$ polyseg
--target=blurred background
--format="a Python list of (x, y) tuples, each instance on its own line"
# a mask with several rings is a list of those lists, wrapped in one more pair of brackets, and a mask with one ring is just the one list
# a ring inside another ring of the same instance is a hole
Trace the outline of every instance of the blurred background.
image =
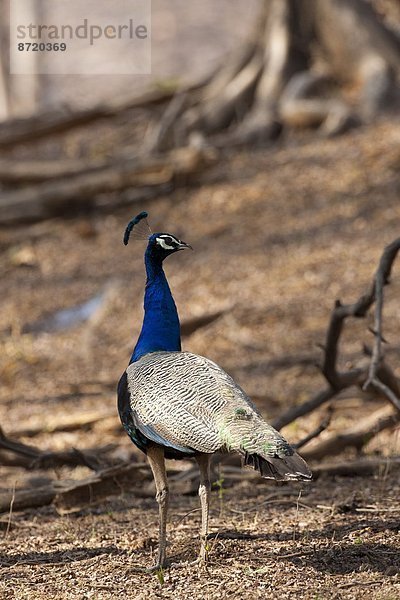
[[(2, 112), (4, 116), (19, 116), (35, 111), (54, 108), (67, 105), (72, 108), (90, 107), (94, 104), (120, 96), (130, 97), (156, 85), (168, 85), (194, 81), (208, 76), (220, 63), (222, 57), (244, 41), (260, 10), (261, 0), (250, 0), (246, 3), (238, 1), (233, 4), (227, 0), (220, 0), (217, 9), (211, 1), (193, 3), (190, 7), (182, 0), (174, 0), (173, 4), (158, 0), (152, 0), (152, 75), (128, 76), (113, 75), (118, 69), (118, 63), (123, 53), (129, 52), (130, 40), (126, 39), (117, 46), (109, 44), (104, 71), (105, 75), (97, 76), (59, 76), (42, 74), (34, 77), (26, 75), (14, 76), (8, 74), (9, 12), (9, 2), (1, 2), (3, 82), (2, 87)], [(101, 3), (88, 3), (76, 9), (76, 18), (82, 20), (86, 18), (101, 22), (108, 17), (112, 23), (127, 23), (129, 18), (135, 18), (134, 4), (117, 1), (112, 11)], [(71, 4), (63, 0), (51, 3), (45, 0), (28, 0), (32, 16), (43, 23), (70, 23)], [(71, 71), (78, 60), (86, 60), (79, 48), (70, 43), (68, 50), (62, 58)], [(33, 60), (41, 63), (41, 69), (51, 71), (55, 52), (37, 53)]]
[[(143, 460), (118, 424), (115, 389), (140, 331), (145, 278), (143, 262), (145, 242), (135, 241), (125, 248), (121, 241), (127, 221), (145, 209), (153, 231), (169, 231), (192, 245), (195, 251), (172, 257), (164, 264), (183, 325), (183, 348), (215, 360), (237, 380), (268, 419), (277, 418), (291, 407), (301, 405), (328, 386), (319, 369), (333, 302), (353, 303), (369, 289), (384, 247), (400, 235), (400, 134), (398, 85), (400, 69), (400, 10), (397, 0), (337, 2), (228, 0), (194, 2), (152, 0), (152, 74), (144, 76), (8, 75), (7, 18), (2, 18), (2, 60), (0, 144), (0, 424), (8, 439), (44, 450), (94, 449), (107, 446), (108, 461)], [(356, 385), (345, 389), (332, 401), (332, 417), (320, 440), (352, 429), (357, 421), (391, 409), (386, 397)], [(339, 369), (367, 368), (371, 357), (362, 348), (373, 346), (374, 311), (363, 319), (348, 319), (339, 346)], [(384, 314), (385, 359), (395, 377), (400, 377), (399, 268), (395, 262), (391, 285), (385, 289)], [(42, 481), (88, 476), (87, 466), (26, 471), (8, 449), (0, 450), (4, 471), (2, 488), (31, 488), (36, 476)], [(341, 447), (341, 459), (396, 456), (400, 448), (397, 416), (389, 426), (357, 447)], [(317, 427), (326, 411), (326, 405), (290, 423), (282, 431), (294, 443)], [(0, 2), (3, 16), (7, 13), (7, 2)], [(40, 12), (41, 2), (36, 0), (31, 6)], [(119, 59), (110, 52), (110, 64)]]
[[(0, 322), (2, 351), (0, 355), (2, 428), (22, 438), (22, 430), (82, 411), (106, 413), (116, 427), (114, 389), (141, 327), (144, 284), (143, 255), (145, 244), (137, 241), (126, 249), (121, 242), (125, 224), (135, 213), (148, 209), (152, 230), (171, 231), (195, 246), (194, 254), (176, 256), (165, 265), (187, 335), (183, 347), (209, 356), (228, 370), (271, 417), (311, 397), (325, 383), (316, 365), (322, 358), (321, 350), (334, 300), (353, 302), (368, 288), (384, 245), (398, 236), (400, 147), (395, 42), (400, 22), (397, 2), (354, 2), (351, 18), (332, 1), (331, 14), (316, 6), (313, 16), (299, 1), (268, 6), (259, 1), (210, 4), (157, 1), (152, 6), (152, 74), (148, 76), (84, 76), (36, 75), (35, 91), (22, 111), (14, 94), (28, 76), (8, 75), (4, 64), (4, 94), (9, 111), (0, 128), (0, 223), (2, 307)], [(368, 360), (362, 353), (362, 343), (372, 344), (372, 315), (345, 328), (340, 366)], [(94, 444), (107, 418), (88, 431), (64, 431), (52, 437), (41, 431), (36, 443), (59, 448)], [(385, 302), (385, 335), (390, 339), (389, 356), (397, 370), (398, 284), (395, 276)], [(335, 18), (342, 29), (352, 27), (357, 45), (328, 49), (324, 36), (325, 21)], [(283, 44), (274, 28), (304, 31), (302, 54), (289, 43), (276, 65), (271, 44)], [(341, 402), (339, 420), (345, 418), (345, 407), (365, 406), (361, 393), (346, 390), (347, 403)], [(308, 431), (318, 418), (317, 413), (292, 424), (294, 438)], [(346, 53), (354, 62), (351, 73), (340, 66)], [(134, 450), (118, 430), (118, 445)], [(378, 102), (378, 86), (386, 87)], [(40, 13), (41, 2), (31, 4)], [(252, 85), (241, 87), (241, 78)]]

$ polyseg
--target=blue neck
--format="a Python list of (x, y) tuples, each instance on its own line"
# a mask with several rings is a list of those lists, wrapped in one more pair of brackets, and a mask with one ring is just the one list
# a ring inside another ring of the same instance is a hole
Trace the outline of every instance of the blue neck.
[(149, 352), (162, 351), (181, 351), (180, 326), (178, 314), (162, 265), (160, 258), (154, 255), (148, 246), (145, 255), (145, 262), (147, 278), (144, 300), (144, 318), (141, 332), (131, 357), (130, 363), (135, 362)]

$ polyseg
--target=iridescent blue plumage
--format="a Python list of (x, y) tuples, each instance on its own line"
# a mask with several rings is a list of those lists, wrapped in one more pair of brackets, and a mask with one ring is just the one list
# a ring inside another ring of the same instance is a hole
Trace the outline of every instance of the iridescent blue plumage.
[(149, 239), (149, 243), (145, 255), (145, 264), (147, 277), (144, 300), (144, 319), (140, 335), (131, 357), (130, 363), (136, 361), (148, 353), (162, 350), (167, 351), (181, 351), (180, 326), (177, 310), (162, 265), (165, 255), (165, 250), (160, 252), (159, 247), (154, 245), (154, 242), (161, 234), (153, 234)]

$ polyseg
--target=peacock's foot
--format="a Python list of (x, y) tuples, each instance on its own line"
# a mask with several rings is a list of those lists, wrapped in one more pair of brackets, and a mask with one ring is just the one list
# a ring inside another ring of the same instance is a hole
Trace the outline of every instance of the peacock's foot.
[(154, 574), (154, 573), (159, 574), (159, 579), (165, 570), (172, 566), (169, 560), (164, 559), (162, 560), (158, 560), (156, 564), (150, 567), (145, 567), (137, 565), (130, 566), (127, 572)]
[(177, 563), (170, 562), (169, 567), (175, 569), (191, 567), (197, 567), (200, 571), (204, 571), (208, 573), (208, 566), (209, 562), (208, 555), (204, 555), (201, 551), (196, 559), (189, 561), (184, 561)]
[(207, 565), (209, 561), (210, 546), (207, 537), (206, 537), (201, 540), (201, 544), (200, 551), (197, 561), (199, 568), (208, 572)]
[(165, 563), (164, 565), (160, 565), (156, 564), (156, 565), (150, 567), (134, 566), (129, 567), (128, 572), (146, 573), (150, 574), (162, 571), (169, 567)]
[(173, 562), (173, 559), (164, 560), (162, 563), (157, 562), (154, 566), (149, 567), (145, 567), (137, 565), (130, 566), (127, 571), (127, 575), (130, 572), (135, 573), (156, 574), (161, 581), (163, 581), (163, 574), (165, 570), (174, 569), (179, 569), (196, 566), (200, 571), (204, 571), (208, 573), (208, 566), (209, 560), (207, 547), (202, 547), (199, 555), (196, 559), (189, 561)]

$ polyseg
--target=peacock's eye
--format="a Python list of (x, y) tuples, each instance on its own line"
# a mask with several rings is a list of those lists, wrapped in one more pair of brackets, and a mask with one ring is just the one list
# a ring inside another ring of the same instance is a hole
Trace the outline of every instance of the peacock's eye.
[(156, 242), (157, 242), (159, 246), (166, 250), (174, 250), (178, 248), (179, 244), (176, 239), (171, 236), (163, 234), (156, 238)]

